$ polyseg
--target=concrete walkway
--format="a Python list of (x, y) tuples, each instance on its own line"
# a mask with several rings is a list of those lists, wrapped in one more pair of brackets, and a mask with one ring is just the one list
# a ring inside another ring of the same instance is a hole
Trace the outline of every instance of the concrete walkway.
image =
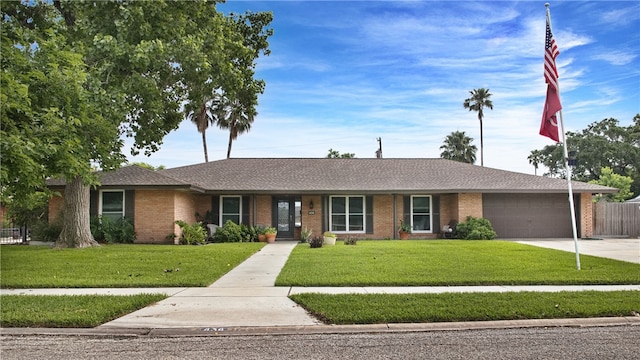
[(319, 324), (319, 322), (307, 314), (305, 310), (288, 298), (289, 287), (274, 287), (276, 278), (286, 262), (289, 255), (297, 243), (293, 242), (281, 242), (267, 245), (260, 251), (252, 256), (207, 288), (188, 288), (158, 303), (102, 325), (98, 328), (164, 328), (209, 327), (213, 328), (263, 326), (302, 326)]
[[(594, 290), (599, 291), (630, 290), (640, 291), (640, 285), (538, 286), (464, 286), (442, 287), (341, 287), (337, 288), (315, 287), (275, 287), (275, 280), (297, 242), (278, 242), (266, 246), (210, 286), (203, 288), (142, 288), (120, 289), (1, 289), (0, 295), (77, 295), (81, 294), (124, 295), (143, 293), (164, 293), (170, 297), (153, 305), (132, 313), (100, 326), (95, 330), (140, 329), (165, 329), (251, 327), (304, 327), (321, 325), (318, 321), (307, 314), (305, 310), (289, 299), (287, 295), (312, 292), (327, 293), (420, 293), (538, 291), (545, 292)], [(640, 263), (640, 239), (614, 239), (599, 241), (580, 241), (581, 253)], [(574, 252), (573, 239), (542, 240), (531, 239), (517, 242)]]

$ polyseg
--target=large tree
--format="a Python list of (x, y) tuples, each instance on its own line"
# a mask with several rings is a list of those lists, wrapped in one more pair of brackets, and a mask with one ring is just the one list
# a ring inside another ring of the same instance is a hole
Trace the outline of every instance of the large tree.
[(205, 43), (211, 53), (225, 55), (224, 57), (218, 56), (221, 61), (215, 62), (209, 57), (196, 59), (196, 63), (188, 65), (191, 81), (188, 85), (190, 89), (185, 106), (185, 114), (196, 126), (202, 138), (205, 162), (208, 162), (208, 156), (205, 132), (210, 125), (217, 125), (224, 129), (229, 129), (230, 135), (227, 157), (230, 157), (231, 145), (238, 135), (249, 130), (252, 122), (257, 114), (258, 94), (264, 93), (265, 83), (262, 79), (255, 79), (255, 61), (261, 54), (269, 56), (268, 39), (274, 31), (267, 28), (273, 18), (271, 13), (263, 12), (248, 12), (243, 14), (230, 14), (225, 20), (227, 24), (226, 29), (232, 29), (232, 31), (219, 32), (208, 35), (221, 41)]
[[(132, 154), (143, 152), (148, 155), (157, 150), (166, 134), (177, 128), (184, 116), (181, 104), (190, 99), (204, 99), (208, 88), (194, 86), (203, 82), (212, 83), (211, 88), (243, 88), (242, 84), (252, 72), (246, 70), (249, 59), (253, 60), (253, 50), (243, 44), (244, 31), (235, 18), (225, 16), (218, 12), (214, 1), (145, 1), (133, 2), (111, 1), (87, 2), (61, 1), (36, 1), (32, 2), (3, 2), (2, 7), (2, 167), (0, 171), (3, 198), (18, 202), (34, 191), (46, 191), (45, 178), (58, 177), (65, 179), (63, 230), (57, 243), (58, 247), (80, 247), (97, 245), (89, 230), (89, 186), (97, 184), (94, 169), (113, 170), (124, 162), (122, 135), (133, 138)], [(261, 34), (262, 28), (253, 31)], [(266, 21), (257, 26), (267, 26)]]
[(469, 111), (476, 111), (479, 120), (480, 126), (480, 154), (481, 166), (483, 166), (483, 128), (484, 108), (486, 107), (493, 110), (493, 105), (490, 99), (492, 95), (489, 91), (489, 89), (479, 88), (480, 89), (475, 89), (469, 92), (471, 96), (463, 101), (463, 106), (465, 109), (469, 109)]
[(476, 157), (477, 147), (472, 144), (473, 139), (467, 136), (464, 131), (454, 131), (445, 138), (444, 143), (440, 148), (441, 152), (441, 158), (472, 164), (476, 161)]
[[(640, 114), (635, 114), (632, 125), (626, 126), (620, 126), (618, 120), (611, 118), (592, 123), (583, 130), (576, 132), (567, 132), (566, 141), (569, 152), (575, 152), (577, 163), (572, 170), (573, 179), (586, 182), (600, 179), (603, 168), (608, 168), (615, 174), (629, 177), (633, 179), (630, 190), (636, 194), (640, 193)], [(548, 169), (546, 176), (557, 177), (567, 177), (564, 165), (562, 144), (546, 145), (542, 150), (532, 150), (532, 156), (536, 151), (540, 151), (540, 163)]]

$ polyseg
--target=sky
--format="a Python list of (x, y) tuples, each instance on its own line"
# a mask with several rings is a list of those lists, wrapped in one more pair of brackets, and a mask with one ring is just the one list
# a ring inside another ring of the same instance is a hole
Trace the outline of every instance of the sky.
[[(543, 75), (543, 64), (546, 8), (543, 1), (267, 1), (230, 1), (217, 7), (221, 12), (272, 11), (274, 35), (269, 39), (271, 55), (257, 59), (256, 77), (266, 81), (266, 90), (259, 98), (258, 114), (250, 130), (233, 142), (231, 157), (244, 158), (326, 157), (330, 149), (364, 158), (374, 158), (381, 137), (383, 158), (439, 158), (445, 137), (455, 131), (464, 131), (478, 148), (476, 165), (480, 163), (480, 126), (476, 113), (463, 108), (463, 102), (474, 88), (489, 88), (494, 110), (486, 109), (483, 123), (484, 167), (534, 174), (534, 167), (526, 160), (531, 151), (554, 143), (538, 134), (546, 91)], [(557, 61), (565, 131), (580, 131), (590, 124), (606, 118), (617, 118), (622, 126), (631, 126), (634, 115), (640, 112), (640, 1), (553, 1), (550, 6), (553, 34), (560, 51)], [(161, 150), (149, 157), (129, 155), (129, 161), (139, 161), (168, 168), (205, 162), (201, 137), (193, 123), (185, 119), (178, 129), (165, 137)], [(226, 158), (229, 131), (211, 127), (206, 131), (209, 161)]]

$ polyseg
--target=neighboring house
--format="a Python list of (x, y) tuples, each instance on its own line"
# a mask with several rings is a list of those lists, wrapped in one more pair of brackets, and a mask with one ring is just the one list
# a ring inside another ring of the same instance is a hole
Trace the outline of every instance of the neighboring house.
[[(467, 216), (484, 217), (491, 221), (499, 238), (572, 238), (572, 231), (566, 180), (529, 175), (441, 159), (398, 159), (254, 158), (235, 158), (157, 171), (131, 166), (100, 174), (101, 186), (91, 191), (91, 214), (115, 217), (125, 216), (133, 220), (138, 243), (167, 243), (167, 235), (180, 232), (174, 220), (196, 222), (196, 214), (209, 214), (211, 222), (221, 225), (227, 220), (250, 225), (270, 225), (278, 228), (278, 239), (299, 239), (301, 227), (306, 227), (316, 234), (329, 230), (343, 236), (371, 239), (396, 239), (401, 219), (413, 227), (413, 239), (431, 239), (440, 237), (440, 229), (452, 220), (464, 221)], [(572, 182), (579, 236), (592, 237), (592, 195), (598, 193), (614, 193), (617, 189), (581, 182)], [(50, 200), (50, 219), (54, 219), (62, 205), (62, 198), (56, 197)], [(64, 188), (62, 182), (49, 182), (50, 187), (62, 192)]]

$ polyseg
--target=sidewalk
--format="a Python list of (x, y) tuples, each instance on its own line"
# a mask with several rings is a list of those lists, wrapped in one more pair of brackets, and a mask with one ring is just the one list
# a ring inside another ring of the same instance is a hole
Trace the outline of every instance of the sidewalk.
[[(335, 294), (348, 293), (413, 293), (537, 291), (546, 292), (594, 290), (599, 291), (632, 290), (640, 291), (640, 285), (512, 286), (463, 286), (441, 287), (341, 287), (337, 288), (317, 287), (275, 287), (275, 280), (297, 242), (278, 242), (266, 246), (210, 286), (203, 288), (142, 288), (120, 289), (1, 289), (0, 295), (20, 294), (31, 295), (77, 295), (81, 294), (124, 295), (143, 293), (164, 293), (170, 297), (155, 304), (102, 325), (93, 330), (116, 331), (120, 329), (215, 329), (235, 327), (246, 328), (266, 327), (275, 328), (289, 327), (310, 328), (324, 328), (321, 323), (290, 299), (287, 295), (314, 292)], [(609, 247), (603, 240), (586, 247), (582, 253), (613, 258), (628, 257), (638, 263), (635, 250), (640, 244), (640, 240), (635, 239), (627, 242), (611, 242)], [(573, 240), (535, 240), (517, 241), (531, 245), (556, 248), (560, 250), (573, 251)]]

